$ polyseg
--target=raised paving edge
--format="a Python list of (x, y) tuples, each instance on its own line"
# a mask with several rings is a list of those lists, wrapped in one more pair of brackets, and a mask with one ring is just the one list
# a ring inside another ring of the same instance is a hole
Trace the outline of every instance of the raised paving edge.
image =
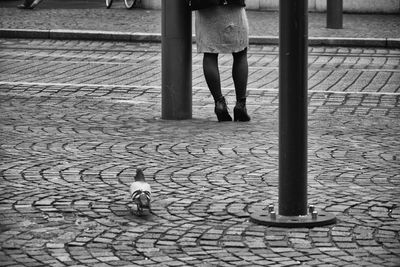
[[(79, 30), (57, 29), (47, 30), (25, 29), (0, 29), (0, 38), (28, 38), (51, 39), (71, 39), (88, 40), (111, 41), (153, 42), (161, 42), (162, 36), (158, 33), (143, 33), (121, 32), (86, 30)], [(309, 37), (309, 46), (343, 46), (366, 47), (400, 48), (400, 38), (356, 38), (334, 37)], [(249, 38), (250, 44), (265, 45), (278, 45), (279, 42), (279, 38), (275, 36), (250, 36)], [(192, 37), (193, 42), (195, 41), (194, 34)]]

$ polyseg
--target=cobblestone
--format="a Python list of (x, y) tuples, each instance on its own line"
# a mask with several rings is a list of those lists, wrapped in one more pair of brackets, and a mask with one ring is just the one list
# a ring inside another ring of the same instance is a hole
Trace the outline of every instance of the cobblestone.
[[(4, 40), (0, 42), (0, 132), (1, 136), (0, 191), (0, 228), (1, 264), (5, 266), (124, 266), (189, 266), (259, 266), (328, 265), (395, 266), (400, 259), (399, 225), (399, 142), (400, 54), (399, 50), (310, 47), (309, 134), (309, 168), (308, 201), (319, 209), (335, 213), (339, 222), (335, 225), (310, 229), (285, 229), (259, 226), (249, 222), (248, 215), (260, 207), (278, 202), (278, 121), (277, 46), (252, 46), (250, 50), (250, 82), (248, 108), (252, 115), (251, 123), (216, 123), (213, 104), (201, 73), (201, 57), (193, 53), (193, 119), (186, 121), (165, 121), (160, 119), (160, 48), (158, 44), (40, 40)], [(133, 216), (127, 193), (137, 166), (142, 167), (153, 188), (153, 214), (143, 217)], [(234, 102), (234, 88), (229, 76), (230, 57), (221, 55), (223, 90), (231, 107)]]

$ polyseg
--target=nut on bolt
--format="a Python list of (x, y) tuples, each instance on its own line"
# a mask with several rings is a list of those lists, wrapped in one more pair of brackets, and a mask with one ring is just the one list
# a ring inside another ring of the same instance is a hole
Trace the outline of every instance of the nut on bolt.
[(276, 219), (276, 215), (275, 211), (271, 211), (270, 213), (270, 217), (273, 221), (274, 220)]
[(271, 203), (268, 207), (268, 212), (270, 213), (274, 211), (274, 205), (272, 204)]
[(312, 218), (312, 219), (316, 220), (318, 216), (318, 212), (314, 210), (311, 214)]
[(315, 210), (315, 206), (313, 205), (309, 205), (309, 213), (312, 214)]

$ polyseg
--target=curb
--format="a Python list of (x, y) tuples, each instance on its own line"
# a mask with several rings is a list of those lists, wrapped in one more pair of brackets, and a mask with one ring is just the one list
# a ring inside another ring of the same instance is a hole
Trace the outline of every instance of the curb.
[(111, 41), (123, 41), (146, 42), (161, 42), (161, 34), (157, 34), (121, 32), (101, 31), (87, 30), (69, 30), (63, 29), (45, 30), (23, 29), (0, 29), (0, 38), (26, 38), (49, 39), (57, 39), (88, 40)]
[[(162, 38), (161, 34), (157, 33), (142, 33), (120, 32), (86, 30), (75, 30), (59, 29), (47, 30), (25, 29), (0, 29), (0, 38), (28, 38), (51, 39), (91, 40), (108, 41), (120, 41), (143, 42), (161, 42)], [(309, 37), (309, 46), (341, 46), (364, 47), (400, 48), (400, 38), (356, 38), (334, 37)], [(276, 36), (250, 36), (249, 38), (250, 44), (261, 45), (279, 45), (279, 38)], [(194, 35), (192, 39), (194, 43), (195, 41)]]

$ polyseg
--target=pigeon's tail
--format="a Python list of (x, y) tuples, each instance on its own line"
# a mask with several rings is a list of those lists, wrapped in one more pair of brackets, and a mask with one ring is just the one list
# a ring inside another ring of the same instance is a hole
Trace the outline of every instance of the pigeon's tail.
[(147, 209), (151, 211), (151, 197), (149, 192), (145, 191), (141, 191), (139, 190), (132, 195), (132, 199), (137, 206), (137, 210), (140, 215), (144, 210), (145, 209)]
[(148, 199), (150, 200), (151, 198), (151, 192), (146, 190), (142, 190), (141, 189), (131, 192), (131, 199), (135, 201), (139, 200), (142, 196), (144, 196)]
[(135, 181), (145, 181), (145, 179), (142, 169), (138, 168), (136, 172), (135, 179)]
[(148, 207), (146, 208), (150, 207), (150, 196), (148, 194), (144, 193), (145, 194), (141, 194), (139, 197), (139, 201), (141, 206), (144, 207)]

